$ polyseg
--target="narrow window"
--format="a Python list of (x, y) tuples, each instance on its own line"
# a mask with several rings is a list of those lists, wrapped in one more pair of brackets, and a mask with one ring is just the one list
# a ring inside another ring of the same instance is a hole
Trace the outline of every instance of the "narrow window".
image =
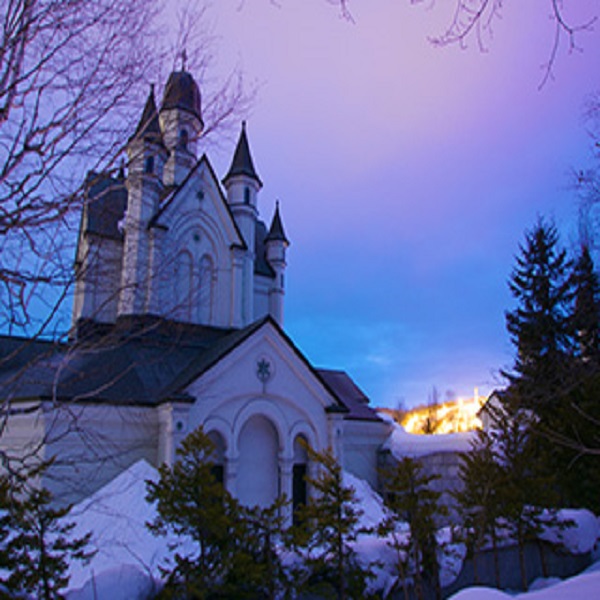
[(184, 149), (187, 149), (188, 143), (188, 139), (189, 139), (187, 130), (186, 129), (182, 129), (179, 134), (179, 146)]
[(247, 187), (245, 187), (244, 190), (244, 203), (246, 204), (250, 204), (250, 189)]
[(150, 174), (154, 173), (154, 156), (148, 156), (145, 161), (145, 173)]

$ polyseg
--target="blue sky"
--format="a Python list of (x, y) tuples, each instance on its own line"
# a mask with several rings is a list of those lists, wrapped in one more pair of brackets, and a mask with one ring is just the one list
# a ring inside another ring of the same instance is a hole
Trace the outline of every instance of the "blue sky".
[[(587, 96), (599, 89), (600, 34), (583, 32), (577, 39), (582, 50), (569, 51), (565, 39), (558, 53), (554, 80), (538, 91), (554, 35), (547, 2), (507, 3), (487, 52), (480, 52), (473, 41), (466, 49), (434, 47), (427, 38), (443, 31), (452, 3), (412, 5), (398, 0), (355, 0), (350, 4), (356, 22), (349, 23), (325, 0), (270, 2), (266, 0), (216, 2), (211, 11), (223, 72), (239, 63), (248, 80), (258, 85), (258, 97), (248, 120), (248, 133), (256, 167), (264, 183), (259, 202), (262, 214), (269, 220), (277, 198), (290, 240), (285, 327), (298, 346), (316, 366), (346, 369), (377, 405), (416, 404), (426, 401), (432, 386), (468, 397), (476, 386), (485, 394), (499, 384), (498, 371), (511, 365), (512, 350), (504, 326), (504, 311), (512, 306), (506, 283), (524, 231), (542, 214), (556, 220), (566, 245), (574, 244), (575, 196), (569, 185), (571, 169), (590, 165), (591, 149), (582, 114)], [(600, 14), (600, 0), (565, 2), (574, 21)], [(227, 145), (212, 157), (219, 173), (225, 173), (231, 155)]]

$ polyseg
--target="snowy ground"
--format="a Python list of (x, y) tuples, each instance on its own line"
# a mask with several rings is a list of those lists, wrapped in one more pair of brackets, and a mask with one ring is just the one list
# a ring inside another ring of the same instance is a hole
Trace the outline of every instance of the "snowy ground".
[[(132, 600), (145, 597), (155, 588), (155, 582), (160, 580), (159, 565), (164, 565), (170, 553), (169, 545), (177, 545), (179, 551), (186, 552), (186, 540), (155, 538), (144, 525), (155, 517), (154, 507), (146, 502), (146, 480), (156, 480), (157, 471), (143, 460), (134, 465), (92, 496), (74, 507), (67, 519), (77, 524), (73, 535), (79, 536), (92, 531), (92, 546), (97, 552), (88, 565), (72, 564), (67, 600), (91, 600), (108, 598), (112, 600)], [(529, 600), (587, 599), (600, 598), (600, 561), (584, 574), (563, 582), (555, 580), (536, 582), (536, 587), (549, 586), (517, 597)], [(359, 559), (366, 564), (378, 559), (383, 565), (376, 572), (375, 588), (389, 590), (394, 582), (394, 553), (383, 539), (364, 535), (356, 543)], [(355, 488), (362, 509), (361, 526), (374, 527), (386, 516), (381, 498), (363, 481), (345, 472), (344, 483)], [(571, 511), (564, 514), (578, 523), (568, 534), (568, 546), (577, 551), (587, 551), (593, 547), (598, 537), (598, 520), (587, 511)], [(464, 555), (464, 546), (452, 544), (442, 558), (442, 585), (450, 584), (459, 573)], [(511, 597), (505, 592), (478, 587), (464, 590), (452, 597), (459, 600), (499, 600)], [(449, 541), (449, 530), (442, 530), (439, 538)], [(556, 534), (549, 532), (547, 537), (551, 538)]]

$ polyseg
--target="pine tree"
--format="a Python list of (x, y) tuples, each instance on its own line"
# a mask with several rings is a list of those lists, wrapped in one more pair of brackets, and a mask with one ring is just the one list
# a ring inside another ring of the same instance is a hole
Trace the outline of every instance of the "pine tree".
[(509, 530), (518, 547), (522, 587), (527, 590), (528, 580), (525, 559), (525, 547), (528, 542), (538, 542), (543, 569), (545, 570), (543, 547), (539, 541), (539, 535), (546, 527), (559, 525), (555, 508), (557, 501), (553, 473), (549, 471), (540, 456), (539, 438), (534, 434), (538, 418), (529, 410), (520, 408), (515, 410), (505, 405), (493, 413), (493, 426), (488, 433), (499, 472), (499, 483), (496, 489), (497, 501), (500, 507), (500, 517)]
[(307, 451), (311, 462), (318, 470), (316, 477), (307, 477), (307, 482), (311, 491), (311, 495), (307, 504), (298, 508), (297, 524), (292, 528), (293, 547), (304, 557), (304, 572), (298, 574), (302, 579), (299, 583), (300, 588), (326, 598), (334, 597), (340, 600), (366, 598), (366, 583), (371, 574), (370, 570), (360, 565), (351, 544), (360, 534), (369, 532), (359, 527), (359, 520), (362, 513), (358, 508), (356, 494), (353, 488), (344, 486), (342, 470), (330, 449), (319, 454), (307, 446)]
[(90, 537), (89, 533), (80, 538), (73, 538), (72, 533), (75, 524), (64, 521), (71, 507), (54, 508), (52, 494), (46, 489), (30, 485), (30, 481), (38, 477), (43, 470), (49, 466), (47, 462), (23, 475), (2, 478), (0, 482), (0, 541), (2, 545), (0, 556), (9, 574), (2, 581), (10, 592), (17, 595), (32, 594), (41, 600), (53, 600), (62, 597), (61, 592), (68, 584), (69, 579), (68, 572), (70, 561), (77, 560), (86, 562), (94, 554), (87, 549)]
[(176, 460), (171, 468), (164, 464), (159, 470), (160, 477), (158, 482), (147, 482), (147, 501), (156, 503), (157, 518), (147, 526), (156, 535), (165, 535), (169, 532), (190, 538), (196, 543), (197, 551), (193, 556), (175, 553), (173, 566), (163, 566), (162, 571), (167, 580), (160, 597), (200, 599), (235, 598), (252, 600), (261, 598), (270, 599), (277, 597), (287, 586), (287, 578), (276, 550), (276, 542), (282, 535), (285, 498), (278, 498), (271, 507), (243, 507), (228, 493), (217, 479), (213, 464), (214, 445), (201, 427), (185, 438), (176, 452)]
[(406, 590), (406, 576), (408, 571), (413, 573), (417, 598), (422, 599), (425, 593), (424, 584), (429, 584), (434, 588), (437, 598), (441, 597), (439, 574), (439, 566), (437, 557), (438, 545), (436, 537), (436, 517), (447, 514), (447, 508), (440, 504), (440, 492), (433, 490), (430, 484), (440, 476), (423, 474), (421, 462), (406, 456), (385, 472), (384, 477), (386, 484), (386, 503), (398, 519), (405, 521), (409, 527), (409, 542), (405, 541), (401, 535), (394, 535), (396, 523), (388, 521), (388, 528), (392, 530), (391, 545), (396, 550), (399, 559), (398, 568)]
[(510, 390), (513, 401), (535, 410), (539, 417), (543, 418), (553, 410), (560, 401), (560, 396), (569, 368), (568, 356), (571, 349), (571, 340), (569, 334), (569, 304), (571, 300), (571, 284), (568, 274), (569, 265), (565, 251), (558, 248), (558, 234), (555, 227), (540, 219), (534, 228), (528, 232), (509, 283), (510, 289), (518, 304), (514, 310), (506, 313), (507, 328), (517, 351), (513, 373), (505, 373), (510, 381)]
[(477, 438), (469, 452), (460, 455), (459, 476), (463, 486), (454, 493), (461, 519), (461, 526), (468, 551), (473, 561), (475, 583), (479, 582), (478, 571), (478, 555), (484, 547), (491, 543), (493, 551), (496, 586), (501, 587), (498, 553), (497, 549), (499, 520), (502, 513), (502, 473), (495, 453), (491, 436), (485, 430), (478, 430)]
[(584, 364), (593, 369), (598, 369), (600, 365), (600, 283), (597, 275), (594, 270), (594, 264), (587, 246), (583, 246), (579, 257), (574, 266), (572, 278), (575, 299), (572, 317), (572, 328), (576, 342), (575, 352)]
[(207, 599), (229, 570), (234, 523), (232, 517), (236, 509), (236, 503), (217, 480), (214, 472), (212, 458), (215, 447), (201, 427), (185, 438), (176, 452), (176, 460), (172, 467), (163, 464), (159, 470), (159, 481), (147, 483), (147, 500), (156, 504), (157, 518), (147, 526), (154, 535), (166, 535), (171, 532), (179, 536), (188, 536), (197, 544), (197, 554), (191, 557), (176, 553), (174, 559), (175, 564), (172, 568), (164, 567), (163, 573), (167, 578), (164, 593), (165, 597), (183, 595), (188, 598)]

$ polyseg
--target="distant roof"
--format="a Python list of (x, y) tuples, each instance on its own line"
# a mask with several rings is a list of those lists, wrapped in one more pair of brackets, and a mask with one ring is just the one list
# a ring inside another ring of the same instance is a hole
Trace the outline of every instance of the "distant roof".
[(352, 420), (382, 421), (379, 416), (376, 411), (368, 406), (369, 402), (368, 398), (346, 372), (340, 370), (316, 369), (317, 373), (349, 411), (345, 418)]
[(244, 175), (253, 179), (262, 187), (262, 183), (256, 172), (252, 159), (246, 132), (246, 122), (242, 122), (242, 130), (236, 147), (231, 165), (227, 175), (222, 179), (225, 185), (229, 179), (235, 176)]
[(276, 202), (276, 207), (271, 226), (265, 241), (282, 241), (286, 244), (290, 244), (285, 234), (280, 215), (279, 208), (279, 201)]
[(161, 111), (171, 109), (179, 109), (184, 110), (194, 115), (202, 122), (201, 109), (201, 97), (199, 88), (192, 75), (186, 71), (171, 72), (164, 90), (163, 99), (161, 107)]

